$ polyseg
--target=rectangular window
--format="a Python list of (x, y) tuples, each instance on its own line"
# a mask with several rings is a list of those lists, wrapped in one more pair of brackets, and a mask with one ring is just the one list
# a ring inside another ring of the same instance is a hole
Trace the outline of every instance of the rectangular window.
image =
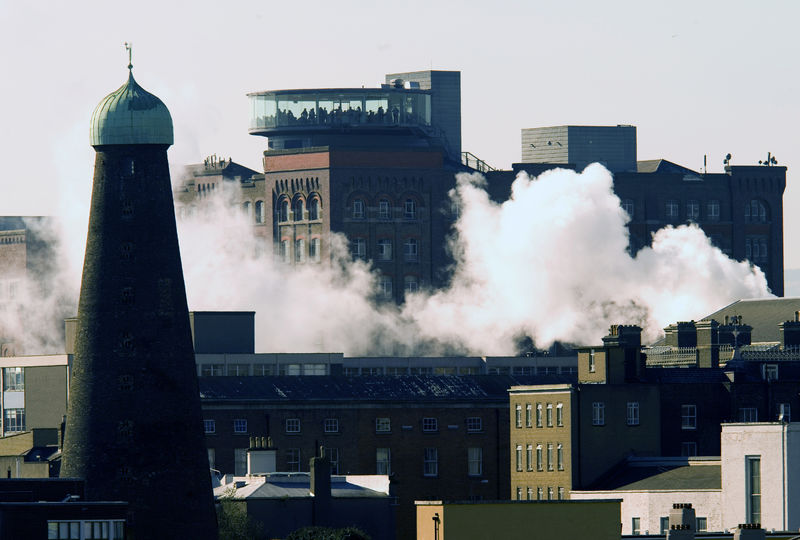
[(215, 420), (211, 419), (204, 419), (204, 432), (207, 434), (211, 434), (215, 433)]
[(24, 368), (20, 367), (3, 368), (3, 391), (24, 391)]
[(791, 410), (790, 403), (779, 403), (778, 406), (778, 421), (787, 422), (791, 422)]
[(543, 500), (544, 496), (543, 489), (542, 487), (537, 487), (537, 500)]
[(534, 491), (532, 487), (528, 486), (530, 487), (527, 487), (527, 500), (529, 501), (533, 500), (534, 495)]
[(696, 520), (696, 531), (700, 532), (704, 532), (707, 531), (707, 518), (705, 517), (697, 517)]
[(286, 454), (287, 472), (300, 472), (300, 448), (290, 448), (286, 450)]
[(563, 457), (563, 447), (561, 443), (560, 442), (557, 446), (557, 464), (558, 470), (564, 470)]
[(482, 448), (478, 447), (469, 447), (468, 450), (468, 476), (481, 476), (483, 472), (482, 469)]
[(320, 238), (312, 238), (309, 247), (309, 257), (311, 261), (315, 262), (319, 262), (321, 259), (321, 242)]
[(739, 409), (739, 422), (758, 422), (758, 412), (757, 408), (748, 407), (744, 407)]
[(430, 417), (426, 417), (422, 419), (422, 428), (423, 432), (436, 432), (438, 429), (438, 422), (436, 418)]
[(592, 425), (597, 426), (603, 426), (605, 423), (604, 406), (604, 402), (592, 402)]
[(543, 468), (543, 448), (541, 444), (539, 444), (536, 448), (536, 454), (537, 470), (542, 472)]
[(273, 366), (268, 364), (255, 364), (254, 367), (253, 372), (255, 376), (269, 376), (273, 375), (274, 371), (273, 370)]
[(229, 364), (227, 367), (227, 376), (249, 376), (249, 370), (250, 364)]
[(553, 424), (553, 408), (552, 404), (548, 403), (546, 408), (546, 412), (547, 426), (552, 428)]
[(595, 353), (594, 349), (591, 349), (589, 355), (589, 372), (592, 373), (596, 371), (595, 354)]
[(467, 432), (478, 432), (482, 431), (482, 417), (468, 417), (466, 420)]
[(378, 278), (378, 292), (380, 296), (384, 299), (391, 299), (393, 294), (393, 284), (391, 276), (383, 275)]
[(209, 467), (211, 469), (215, 469), (215, 448), (207, 448), (207, 452)]
[(414, 238), (408, 238), (404, 243), (404, 259), (407, 261), (418, 261), (419, 244), (418, 240)]
[(626, 420), (628, 426), (635, 426), (639, 425), (639, 402), (627, 402), (627, 415)]
[(376, 432), (381, 433), (386, 433), (391, 431), (390, 422), (390, 418), (376, 418), (375, 423), (375, 428)]
[(355, 238), (351, 240), (351, 254), (353, 259), (362, 259), (362, 260), (366, 258), (366, 242), (364, 238)]
[(746, 474), (746, 523), (761, 523), (761, 491), (760, 456), (745, 456)]
[(632, 535), (639, 535), (641, 534), (640, 530), (640, 521), (641, 521), (639, 517), (633, 517), (632, 520)]
[(708, 202), (707, 209), (707, 216), (709, 221), (718, 221), (720, 217), (720, 204), (718, 200), (712, 200)]
[(697, 443), (693, 441), (687, 441), (681, 443), (681, 455), (684, 457), (692, 457), (697, 456)]
[(337, 418), (326, 418), (324, 421), (324, 433), (339, 433), (339, 423)]
[(4, 433), (12, 433), (25, 431), (25, 408), (17, 408), (15, 409), (5, 409), (4, 420)]
[(234, 433), (247, 433), (247, 419), (234, 419)]
[(698, 201), (693, 200), (686, 203), (686, 214), (687, 220), (697, 221), (699, 219), (700, 211), (700, 206)]
[(692, 430), (696, 429), (697, 425), (697, 416), (696, 405), (692, 404), (682, 404), (681, 407), (681, 428), (685, 430)]
[(554, 488), (552, 487), (548, 487), (548, 500), (554, 500)]
[(516, 489), (516, 500), (520, 501), (521, 499), (522, 501), (523, 494), (523, 490), (521, 486), (518, 486)]
[(520, 404), (516, 404), (515, 411), (515, 419), (517, 429), (522, 427), (522, 405)]
[(522, 471), (523, 469), (522, 446), (520, 445), (516, 445), (516, 470), (518, 471)]
[(527, 470), (529, 471), (533, 471), (534, 464), (533, 459), (533, 446), (532, 444), (528, 444), (526, 448), (526, 456)]
[(558, 403), (556, 409), (556, 422), (557, 426), (561, 427), (564, 425), (563, 422), (563, 405), (562, 403)]
[(547, 447), (547, 467), (548, 471), (550, 471), (554, 470), (553, 463), (553, 444), (548, 442)]
[(224, 364), (201, 364), (201, 376), (222, 376), (224, 372), (223, 367), (224, 369)]
[(424, 448), (424, 463), (423, 472), (424, 476), (432, 477), (438, 475), (438, 448)]
[(303, 263), (305, 259), (305, 243), (304, 239), (297, 239), (295, 242), (295, 263)]
[(558, 500), (565, 500), (565, 488), (563, 487), (558, 487)]
[(762, 368), (763, 370), (763, 376), (764, 380), (769, 381), (778, 381), (778, 364), (764, 364)]
[(672, 200), (666, 202), (665, 207), (665, 213), (667, 219), (673, 219), (679, 217), (679, 206), (677, 201)]
[(333, 448), (325, 447), (325, 455), (329, 461), (331, 465), (331, 474), (339, 474), (339, 452), (338, 448)]
[(537, 402), (536, 407), (536, 427), (539, 428), (543, 427), (543, 417), (542, 419), (543, 413), (542, 404)]
[(285, 433), (300, 433), (300, 419), (296, 418), (289, 418), (291, 419), (286, 419), (285, 424)]
[(526, 403), (526, 427), (530, 428), (531, 426), (532, 428), (532, 406), (529, 402), (527, 405)]
[(376, 474), (381, 475), (391, 475), (391, 456), (389, 448), (376, 448)]
[(247, 448), (234, 448), (234, 476), (245, 476), (247, 473)]
[(378, 239), (378, 260), (384, 261), (388, 261), (392, 260), (392, 243), (391, 239)]
[(667, 517), (660, 517), (660, 534), (664, 536), (669, 529), (669, 518)]

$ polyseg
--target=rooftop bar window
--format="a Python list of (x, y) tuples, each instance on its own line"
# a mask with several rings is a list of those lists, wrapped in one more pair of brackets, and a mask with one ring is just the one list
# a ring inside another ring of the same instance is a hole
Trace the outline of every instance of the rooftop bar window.
[(263, 129), (316, 127), (365, 126), (430, 126), (430, 94), (424, 91), (400, 89), (340, 89), (336, 90), (308, 90), (249, 93), (251, 111), (250, 130), (256, 132)]

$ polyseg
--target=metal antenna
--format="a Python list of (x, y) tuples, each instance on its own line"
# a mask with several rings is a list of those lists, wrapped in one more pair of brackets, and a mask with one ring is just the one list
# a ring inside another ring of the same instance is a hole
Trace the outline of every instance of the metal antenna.
[(129, 58), (129, 62), (128, 67), (129, 71), (132, 71), (132, 43), (126, 42), (124, 44), (126, 50), (127, 50)]

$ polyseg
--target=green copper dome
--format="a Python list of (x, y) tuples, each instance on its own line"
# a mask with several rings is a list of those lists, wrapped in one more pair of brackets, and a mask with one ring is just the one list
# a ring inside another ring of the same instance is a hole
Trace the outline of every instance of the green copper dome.
[(167, 108), (161, 100), (138, 85), (130, 72), (127, 83), (103, 99), (93, 111), (90, 128), (90, 142), (91, 146), (143, 144), (173, 144), (173, 129), (171, 116)]

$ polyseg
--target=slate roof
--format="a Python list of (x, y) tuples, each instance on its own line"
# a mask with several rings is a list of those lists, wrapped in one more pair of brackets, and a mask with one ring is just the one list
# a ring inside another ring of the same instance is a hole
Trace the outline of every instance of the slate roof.
[(800, 298), (768, 298), (766, 299), (745, 299), (739, 300), (703, 318), (706, 319), (713, 319), (720, 323), (724, 323), (725, 316), (731, 317), (735, 315), (742, 315), (743, 323), (752, 327), (751, 342), (776, 342), (780, 341), (779, 323), (793, 319), (795, 311), (800, 311)]
[(637, 161), (637, 173), (670, 173), (687, 175), (685, 174), (700, 176), (697, 172), (687, 168), (664, 159), (657, 159), (653, 160), (647, 160)]
[(602, 491), (609, 491), (616, 490), (620, 491), (689, 490), (712, 489), (721, 489), (721, 466), (718, 460), (711, 464), (696, 464), (637, 466), (626, 464), (610, 475), (591, 486), (591, 490)]
[(502, 375), (451, 376), (443, 375), (406, 375), (402, 376), (279, 376), (199, 377), (199, 387), (202, 401), (220, 400), (281, 402), (304, 401), (351, 401), (355, 400), (372, 402), (435, 401), (439, 402), (446, 401), (456, 402), (465, 401), (486, 402), (507, 401), (509, 387), (519, 385), (572, 383), (576, 381), (576, 375), (558, 375), (524, 376)]

